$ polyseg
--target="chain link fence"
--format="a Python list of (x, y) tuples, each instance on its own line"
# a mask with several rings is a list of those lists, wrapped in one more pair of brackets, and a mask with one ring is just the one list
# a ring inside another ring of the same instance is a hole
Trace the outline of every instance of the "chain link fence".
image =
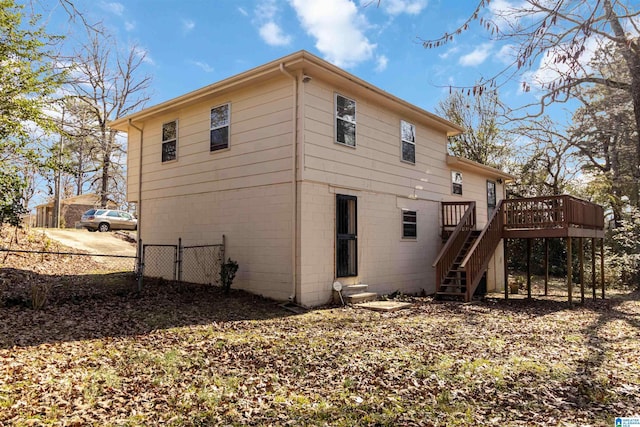
[(143, 244), (139, 240), (139, 245), (141, 249), (137, 271), (139, 282), (139, 289), (143, 287), (144, 278), (160, 278), (180, 282), (220, 285), (219, 280), (221, 267), (224, 262), (225, 252), (225, 238), (223, 234), (221, 244), (182, 246), (182, 239), (178, 239), (178, 245), (162, 244)]

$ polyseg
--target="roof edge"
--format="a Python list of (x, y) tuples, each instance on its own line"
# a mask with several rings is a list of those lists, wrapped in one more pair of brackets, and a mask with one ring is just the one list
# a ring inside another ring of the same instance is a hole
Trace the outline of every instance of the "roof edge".
[(485, 165), (469, 159), (463, 157), (455, 156), (447, 154), (447, 165), (452, 166), (457, 166), (469, 170), (473, 170), (477, 172), (489, 173), (497, 177), (505, 179), (507, 181), (512, 181), (516, 179), (515, 176), (505, 172), (493, 167)]
[(445, 130), (448, 136), (454, 136), (464, 132), (463, 128), (435, 114), (425, 110), (375, 86), (344, 70), (316, 56), (305, 50), (301, 50), (272, 61), (195, 90), (110, 122), (109, 126), (115, 130), (128, 131), (128, 122), (141, 120), (145, 118), (182, 105), (191, 103), (219, 91), (230, 89), (248, 82), (253, 79), (279, 70), (281, 64), (287, 67), (303, 62), (307, 62), (326, 70), (350, 81), (378, 95), (388, 99), (427, 117), (431, 121)]

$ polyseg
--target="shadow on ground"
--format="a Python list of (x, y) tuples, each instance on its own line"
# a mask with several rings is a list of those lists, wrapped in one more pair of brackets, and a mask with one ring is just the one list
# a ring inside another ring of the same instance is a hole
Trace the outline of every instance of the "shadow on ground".
[[(134, 336), (148, 333), (154, 330), (225, 322), (259, 320), (285, 317), (294, 314), (281, 307), (274, 301), (232, 289), (229, 295), (225, 295), (220, 288), (195, 284), (179, 284), (159, 279), (146, 279), (141, 293), (137, 291), (137, 281), (132, 273), (118, 273), (94, 275), (44, 275), (25, 270), (3, 269), (0, 289), (0, 348), (24, 347), (56, 342)], [(32, 309), (33, 304), (42, 293), (46, 293), (46, 301), (41, 309)]]

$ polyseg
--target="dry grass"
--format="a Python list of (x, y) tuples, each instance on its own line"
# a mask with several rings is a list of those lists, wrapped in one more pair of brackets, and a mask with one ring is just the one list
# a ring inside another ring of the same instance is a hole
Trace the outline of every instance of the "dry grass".
[[(227, 298), (216, 288), (177, 286), (164, 282), (148, 282), (142, 294), (131, 293), (130, 277), (116, 274), (109, 276), (78, 276), (72, 288), (57, 287), (58, 293), (42, 310), (35, 311), (22, 305), (0, 306), (0, 425), (175, 425), (321, 425), (342, 426), (365, 425), (584, 425), (611, 426), (615, 416), (640, 415), (640, 293), (617, 293), (614, 298), (569, 307), (564, 301), (495, 300), (466, 304), (415, 298), (413, 308), (392, 313), (379, 313), (353, 308), (325, 308), (294, 316), (273, 302), (233, 290)], [(30, 279), (45, 283), (51, 276), (30, 272)], [(101, 292), (77, 292), (97, 286)]]

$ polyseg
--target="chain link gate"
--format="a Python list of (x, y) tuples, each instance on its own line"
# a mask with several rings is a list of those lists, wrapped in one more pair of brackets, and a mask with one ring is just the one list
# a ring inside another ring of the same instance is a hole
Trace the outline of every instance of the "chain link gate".
[(183, 246), (181, 237), (177, 245), (165, 244), (143, 244), (140, 238), (138, 248), (140, 252), (138, 268), (136, 272), (138, 276), (138, 290), (142, 289), (144, 277), (162, 278), (168, 280), (182, 282), (220, 285), (219, 280), (221, 267), (224, 262), (225, 250), (225, 236), (223, 235), (221, 244)]

